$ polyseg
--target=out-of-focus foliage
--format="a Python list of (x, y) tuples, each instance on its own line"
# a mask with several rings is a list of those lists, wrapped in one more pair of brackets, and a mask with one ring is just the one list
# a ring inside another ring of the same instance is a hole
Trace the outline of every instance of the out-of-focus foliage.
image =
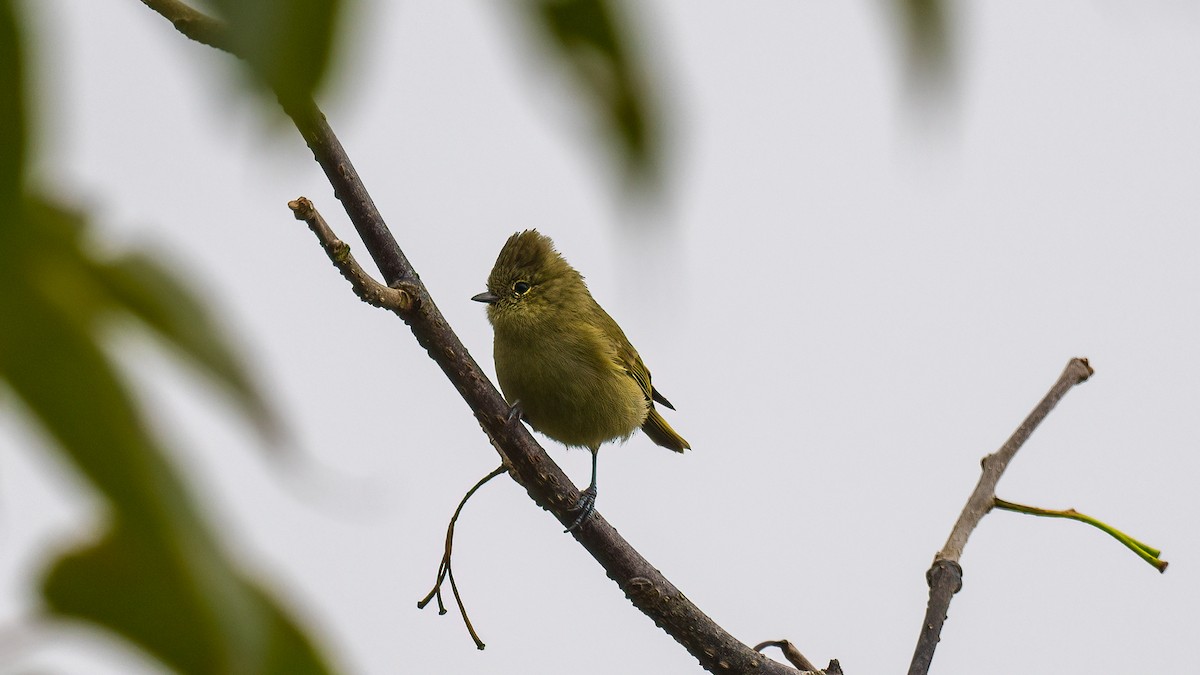
[(906, 63), (911, 80), (937, 86), (945, 83), (950, 74), (950, 39), (948, 24), (948, 9), (944, 0), (895, 0), (898, 6), (896, 12), (902, 25), (906, 46)]
[(49, 611), (60, 616), (88, 620), (126, 637), (183, 674), (331, 672), (306, 637), (268, 597), (228, 560), (136, 408), (101, 341), (111, 321), (133, 323), (190, 358), (202, 372), (225, 386), (262, 430), (274, 428), (267, 406), (197, 295), (150, 256), (135, 254), (105, 259), (86, 246), (87, 218), (56, 205), (51, 198), (29, 196), (24, 179), (27, 128), (24, 123), (21, 49), (23, 29), (11, 0), (0, 0), (0, 205), (0, 378), (66, 459), (82, 473), (108, 506), (108, 534), (52, 563), (42, 589)]
[(278, 432), (278, 423), (266, 402), (251, 380), (230, 343), (221, 339), (219, 327), (201, 298), (194, 294), (153, 257), (143, 253), (127, 253), (95, 267), (95, 282), (103, 287), (114, 305), (128, 312), (184, 355), (198, 364), (202, 370), (219, 380), (234, 397), (238, 408), (254, 422), (267, 440), (272, 440)]
[(23, 36), (19, 26), (12, 0), (0, 0), (0, 231), (13, 225), (13, 216), (10, 211), (18, 201), (21, 190), (22, 169), (25, 155), (24, 90), (21, 80), (23, 73), (20, 42)]
[(256, 81), (286, 98), (309, 97), (316, 91), (327, 71), (343, 9), (343, 0), (212, 0), (212, 4), (228, 25), (229, 48), (241, 57)]
[[(560, 62), (576, 83), (581, 98), (598, 121), (608, 145), (621, 157), (626, 183), (648, 187), (655, 187), (663, 147), (654, 93), (663, 90), (652, 81), (652, 74), (641, 59), (634, 34), (623, 27), (622, 20), (636, 5), (623, 9), (620, 0), (525, 0), (507, 5), (523, 13), (535, 30), (551, 48), (549, 53)], [(927, 93), (948, 82), (951, 74), (947, 8), (944, 0), (893, 0), (897, 29), (906, 44), (905, 65), (909, 73), (910, 85), (918, 85), (917, 95)]]
[(118, 631), (181, 673), (317, 675), (330, 672), (301, 630), (257, 587), (242, 578), (229, 575), (227, 567), (207, 564), (214, 554), (203, 540), (184, 542), (182, 547), (165, 546), (163, 542), (118, 524), (97, 543), (67, 555), (56, 563), (42, 589), (51, 608), (62, 614), (84, 618)]
[(638, 58), (630, 35), (623, 29), (615, 3), (604, 0), (527, 0), (511, 5), (525, 13), (579, 86), (582, 97), (598, 119), (610, 144), (622, 158), (626, 178), (632, 183), (654, 183), (662, 149), (652, 92), (656, 89), (647, 85), (647, 73)]
[(83, 243), (83, 218), (43, 201), (27, 201), (0, 241), (0, 375), (66, 456), (82, 472), (109, 504), (111, 531), (98, 543), (69, 554), (55, 564), (42, 589), (51, 611), (93, 621), (129, 638), (183, 673), (329, 672), (305, 637), (262, 592), (249, 583), (226, 558), (155, 439), (150, 434), (100, 342), (107, 321), (136, 319), (147, 330), (195, 359), (202, 370), (251, 403), (250, 414), (267, 409), (198, 302), (179, 281), (145, 257), (125, 257), (110, 261), (96, 259)]

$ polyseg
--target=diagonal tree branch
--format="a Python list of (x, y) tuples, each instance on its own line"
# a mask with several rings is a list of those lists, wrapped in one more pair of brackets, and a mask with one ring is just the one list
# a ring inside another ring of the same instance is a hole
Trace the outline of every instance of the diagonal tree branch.
[[(516, 480), (538, 505), (554, 514), (564, 526), (573, 520), (570, 510), (580, 497), (576, 488), (519, 421), (508, 422), (508, 405), (455, 335), (382, 219), (345, 151), (312, 100), (289, 100), (281, 96), (279, 101), (305, 139), (388, 286), (401, 289), (412, 298), (409, 308), (393, 308), (406, 322), (421, 345), (463, 397)], [(703, 667), (713, 673), (793, 674), (799, 671), (761, 655), (729, 634), (698, 608), (621, 537), (597, 512), (572, 533), (637, 607), (697, 658)], [(171, 21), (175, 28), (191, 39), (228, 51), (229, 40), (223, 35), (223, 24), (176, 0), (142, 0), (147, 6)]]
[(1037, 427), (1071, 388), (1087, 380), (1094, 372), (1085, 358), (1074, 358), (1067, 365), (1055, 384), (999, 450), (982, 459), (982, 474), (942, 550), (938, 552), (926, 576), (930, 589), (930, 597), (922, 628), (909, 670), (909, 675), (926, 675), (929, 670), (951, 599), (962, 586), (962, 570), (959, 561), (968, 539), (982, 518), (995, 504), (995, 487), (1011, 460)]
[(195, 41), (235, 55), (226, 25), (223, 21), (209, 16), (178, 0), (141, 0), (145, 5), (168, 20), (181, 33)]

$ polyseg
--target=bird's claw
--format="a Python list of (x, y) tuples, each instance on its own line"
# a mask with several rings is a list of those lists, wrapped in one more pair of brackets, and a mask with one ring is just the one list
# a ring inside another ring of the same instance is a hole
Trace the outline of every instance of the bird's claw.
[(517, 399), (511, 406), (506, 418), (506, 422), (510, 424), (515, 421), (520, 420), (523, 414), (523, 410), (521, 406), (521, 402)]
[(597, 490), (595, 486), (591, 486), (580, 493), (580, 498), (572, 510), (580, 512), (571, 525), (567, 527), (564, 533), (573, 531), (577, 527), (593, 513), (597, 494)]

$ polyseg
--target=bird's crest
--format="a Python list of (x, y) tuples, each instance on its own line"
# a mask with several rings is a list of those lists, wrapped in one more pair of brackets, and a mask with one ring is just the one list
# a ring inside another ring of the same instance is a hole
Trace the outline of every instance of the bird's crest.
[(488, 280), (488, 288), (503, 289), (511, 281), (521, 277), (534, 284), (566, 275), (582, 278), (555, 249), (552, 240), (534, 229), (530, 229), (511, 235), (501, 250)]

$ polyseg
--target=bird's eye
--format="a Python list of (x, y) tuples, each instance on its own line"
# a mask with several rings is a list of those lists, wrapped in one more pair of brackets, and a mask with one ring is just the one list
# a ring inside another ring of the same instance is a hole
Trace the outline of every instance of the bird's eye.
[(530, 287), (530, 283), (523, 281), (518, 281), (513, 284), (513, 289), (518, 295), (522, 295), (529, 291)]

